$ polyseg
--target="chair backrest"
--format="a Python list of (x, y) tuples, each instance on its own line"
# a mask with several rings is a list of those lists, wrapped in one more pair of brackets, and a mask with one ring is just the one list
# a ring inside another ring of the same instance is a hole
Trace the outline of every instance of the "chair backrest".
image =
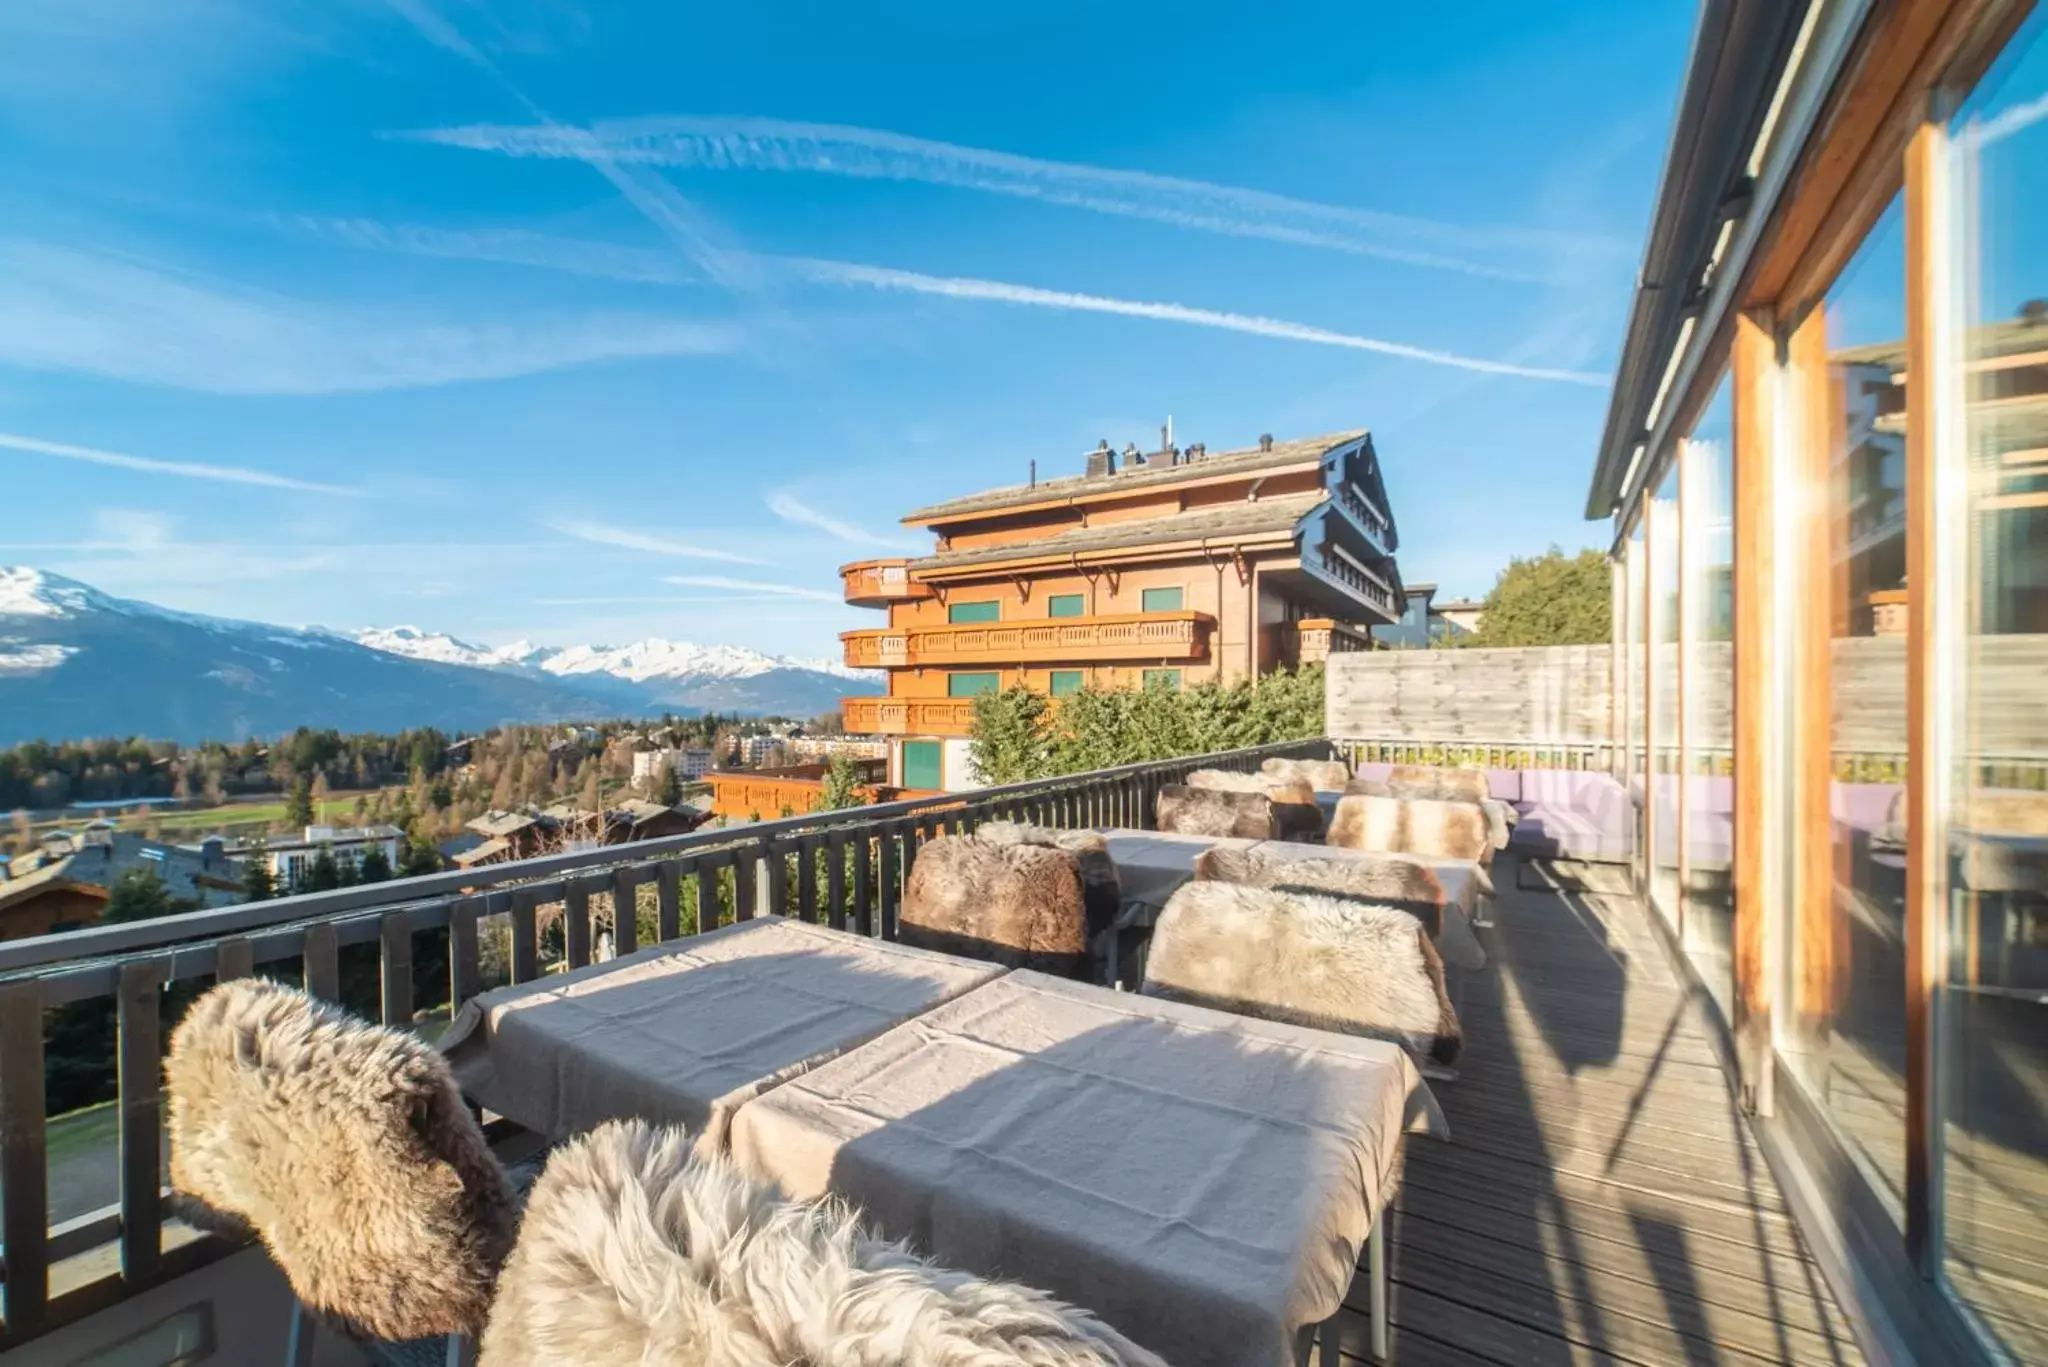
[(239, 1224), (259, 1236), (304, 1305), (377, 1338), (400, 1341), (480, 1331), (518, 1217), (510, 1189), (440, 1054), (409, 1034), (364, 1023), (295, 989), (253, 978), (219, 984), (194, 1003), (172, 1035), (166, 1064), (172, 1184), (182, 1206), (202, 1222)]
[(1143, 992), (1214, 1008), (1319, 1029), (1388, 1040), (1403, 1046), (1420, 1062), (1455, 1063), (1463, 1034), (1444, 984), (1442, 964), (1422, 925), (1402, 910), (1351, 899), (1209, 881), (1193, 881), (1178, 888), (1160, 914), (1149, 950)]
[(1438, 876), (1430, 867), (1398, 855), (1343, 851), (1322, 852), (1317, 846), (1267, 845), (1246, 849), (1219, 846), (1204, 851), (1195, 859), (1195, 879), (1286, 891), (1343, 897), (1397, 908), (1415, 917), (1433, 939), (1440, 927), (1446, 894)]
[(1482, 803), (1493, 795), (1487, 776), (1481, 771), (1406, 765), (1395, 765), (1386, 780), (1390, 793), (1397, 797)]
[(722, 1160), (694, 1155), (684, 1132), (628, 1121), (608, 1123), (558, 1149), (535, 1186), (481, 1344), (477, 1367), (638, 1367), (652, 1363), (800, 1364), (804, 1367), (866, 1367), (883, 1359), (926, 1367), (1161, 1367), (1160, 1360), (1090, 1315), (1024, 1286), (945, 1270), (865, 1231), (854, 1212), (835, 1202), (794, 1202)]
[(1327, 844), (1353, 849), (1489, 861), (1493, 847), (1493, 824), (1479, 804), (1353, 794), (1341, 798), (1331, 819)]
[(1261, 771), (1268, 776), (1281, 779), (1298, 779), (1308, 782), (1314, 791), (1341, 791), (1351, 777), (1349, 766), (1340, 760), (1308, 760), (1273, 757), (1262, 761)]
[(1174, 834), (1261, 839), (1279, 838), (1280, 830), (1273, 801), (1262, 791), (1233, 791), (1168, 784), (1160, 789), (1155, 806), (1155, 825), (1159, 831)]
[[(945, 835), (921, 847), (905, 886), (898, 917), (899, 938), (906, 944), (1069, 977), (1089, 977), (1091, 920), (1115, 919), (1105, 903), (1115, 886), (1103, 887), (1099, 863), (1090, 858), (1091, 873), (1084, 873), (1083, 852), (990, 832), (990, 838)], [(1096, 909), (1091, 919), (1091, 885)]]

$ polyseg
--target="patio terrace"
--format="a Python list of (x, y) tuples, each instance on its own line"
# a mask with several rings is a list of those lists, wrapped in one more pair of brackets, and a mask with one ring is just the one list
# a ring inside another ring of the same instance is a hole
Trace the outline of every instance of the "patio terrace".
[[(0, 945), (0, 1190), (5, 1202), (4, 1326), (0, 1361), (72, 1361), (202, 1301), (232, 1306), (238, 1329), (215, 1317), (223, 1361), (238, 1361), (236, 1334), (281, 1333), (289, 1299), (267, 1262), (166, 1218), (159, 1069), (167, 985), (263, 971), (292, 979), (363, 1010), (433, 1031), (444, 1000), (539, 976), (551, 956), (568, 966), (696, 929), (699, 906), (723, 922), (773, 909), (856, 933), (893, 938), (903, 877), (920, 841), (999, 816), (1067, 826), (1148, 826), (1156, 791), (1196, 767), (1255, 768), (1267, 755), (1326, 756), (1331, 744), (1315, 740), (720, 831)], [(1411, 1140), (1393, 1228), (1392, 1361), (1412, 1367), (1476, 1364), (1854, 1364), (1863, 1357), (1792, 1222), (1720, 1067), (1711, 1019), (1680, 980), (1620, 867), (1519, 862), (1506, 852), (1495, 861), (1497, 896), (1488, 965), (1456, 986), (1467, 1042), (1458, 1078), (1432, 1084), (1451, 1126), (1451, 1141)], [(118, 1158), (97, 1157), (98, 1184), (71, 1180), (43, 1113), (43, 1012), (55, 1006), (110, 997), (116, 1001), (121, 1092), (106, 1129), (119, 1137)], [(1344, 1357), (1367, 1360), (1366, 1280), (1359, 1278), (1334, 1345)], [(320, 1361), (346, 1362), (351, 1352), (327, 1337)]]

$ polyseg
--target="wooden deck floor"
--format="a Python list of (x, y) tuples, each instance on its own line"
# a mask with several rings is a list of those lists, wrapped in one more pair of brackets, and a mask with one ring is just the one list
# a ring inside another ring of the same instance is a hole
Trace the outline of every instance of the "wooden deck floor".
[[(1710, 1364), (1861, 1364), (1863, 1357), (1797, 1233), (1711, 1053), (1700, 1005), (1686, 996), (1633, 899), (1512, 888), (1513, 870), (1503, 866), (1488, 969), (1466, 979), (1459, 1002), (1467, 1040), (1459, 1078), (1435, 1088), (1453, 1130), (1451, 1143), (1411, 1140), (1394, 1229), (1393, 1361), (1401, 1367), (1472, 1367), (1476, 1364), (1637, 1364), (1641, 1367), (1706, 1367)], [(1340, 1337), (1346, 1358), (1366, 1359), (1366, 1283), (1358, 1279)], [(1542, 884), (1541, 866), (1530, 865), (1524, 881)]]

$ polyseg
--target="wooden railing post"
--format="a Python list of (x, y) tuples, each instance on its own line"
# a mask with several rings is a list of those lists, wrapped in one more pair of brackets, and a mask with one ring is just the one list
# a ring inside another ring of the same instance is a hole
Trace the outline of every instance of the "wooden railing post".
[(380, 949), (381, 1017), (384, 1024), (403, 1028), (410, 1025), (413, 1012), (413, 996), (411, 978), (412, 956), (412, 935), (409, 917), (404, 911), (386, 912), (380, 921)]
[(612, 892), (614, 936), (614, 955), (620, 957), (638, 950), (637, 890), (641, 881), (639, 871), (629, 866), (622, 866), (613, 873)]
[(591, 961), (591, 938), (592, 934), (589, 887), (581, 878), (573, 878), (568, 881), (563, 896), (565, 961), (570, 970), (587, 966)]
[(155, 1278), (161, 1262), (161, 991), (168, 979), (168, 962), (161, 958), (131, 960), (120, 967), (117, 1002), (118, 1136), (121, 1271), (124, 1282), (132, 1285)]
[(5, 1326), (10, 1337), (35, 1333), (45, 1318), (48, 1300), (48, 1204), (42, 984), (37, 978), (28, 977), (0, 984), (0, 1205), (4, 1205), (4, 1222), (0, 1222), (6, 1256), (4, 1298)]

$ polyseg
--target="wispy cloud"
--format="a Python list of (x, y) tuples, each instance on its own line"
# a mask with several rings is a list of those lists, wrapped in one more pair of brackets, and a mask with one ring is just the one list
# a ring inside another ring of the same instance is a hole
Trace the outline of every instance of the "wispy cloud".
[(915, 549), (915, 544), (906, 540), (875, 533), (811, 507), (787, 488), (770, 491), (766, 498), (767, 508), (786, 521), (819, 529), (838, 540), (854, 544), (893, 549)]
[(676, 285), (705, 283), (706, 278), (669, 251), (558, 236), (517, 229), (454, 230), (407, 224), (391, 225), (368, 219), (270, 215), (260, 220), (292, 236), (327, 244), (424, 257), (502, 263), (634, 283)]
[(414, 312), (312, 303), (236, 287), (213, 287), (126, 258), (17, 239), (0, 241), (0, 362), (37, 370), (84, 373), (213, 393), (301, 395), (374, 391), (516, 377), (603, 361), (722, 354), (738, 347), (738, 331), (729, 325), (638, 314), (547, 316), (472, 324), (420, 318)]
[(721, 589), (835, 603), (842, 601), (839, 594), (823, 590), (791, 585), (718, 576), (678, 575), (662, 577), (664, 582), (684, 587)]
[[(1384, 339), (1365, 337), (1287, 320), (1183, 305), (1088, 294), (971, 277), (943, 277), (875, 265), (818, 259), (758, 255), (747, 258), (766, 276), (842, 287), (853, 286), (969, 300), (1132, 317), (1225, 330), (1269, 338), (1366, 351), (1475, 372), (1604, 387), (1608, 375), (1476, 357)], [(540, 235), (469, 234), (406, 226), (388, 227), (355, 221), (346, 231), (323, 229), (329, 239), (342, 244), (399, 251), (420, 251), (428, 243), (434, 255), (463, 256), (642, 282), (682, 283), (693, 278), (678, 262), (673, 279), (662, 279), (657, 254), (610, 243)], [(857, 543), (895, 545), (856, 528), (852, 536), (840, 534), (848, 524), (781, 513)], [(518, 252), (503, 246), (506, 235), (521, 243)]]
[(1048, 160), (856, 127), (731, 117), (661, 117), (603, 122), (586, 129), (559, 126), (476, 125), (409, 132), (398, 136), (517, 157), (588, 159), (596, 148), (617, 167), (636, 163), (697, 169), (790, 171), (945, 185), (1238, 237), (1266, 239), (1493, 278), (1539, 280), (1554, 278), (1553, 256), (1581, 254), (1591, 246), (1625, 254), (1628, 244), (1584, 235), (1508, 226), (1450, 224), (1412, 216), (1313, 202), (1253, 189), (1131, 170)]
[(1488, 374), (1605, 387), (1611, 380), (1607, 375), (1488, 359), (1341, 332), (1279, 319), (1186, 306), (1053, 290), (970, 277), (941, 277), (882, 267), (813, 260), (792, 263), (816, 281), (1068, 311), (1109, 314), (1213, 328), (1266, 337), (1364, 351)]
[(367, 497), (368, 490), (303, 480), (251, 468), (164, 460), (46, 440), (10, 433), (0, 433), (0, 448), (145, 473), (347, 497)]
[(165, 584), (192, 585), (250, 583), (341, 568), (346, 560), (345, 547), (301, 548), (292, 554), (278, 554), (276, 547), (181, 539), (179, 518), (161, 510), (110, 507), (93, 510), (88, 536), (77, 540), (0, 544), (0, 554), (31, 552), (49, 559), (60, 572), (73, 573), (105, 589), (150, 592)]
[(747, 565), (766, 565), (772, 562), (728, 551), (681, 542), (664, 536), (606, 524), (584, 521), (571, 521), (553, 524), (553, 530), (579, 540), (666, 556), (700, 559)]

